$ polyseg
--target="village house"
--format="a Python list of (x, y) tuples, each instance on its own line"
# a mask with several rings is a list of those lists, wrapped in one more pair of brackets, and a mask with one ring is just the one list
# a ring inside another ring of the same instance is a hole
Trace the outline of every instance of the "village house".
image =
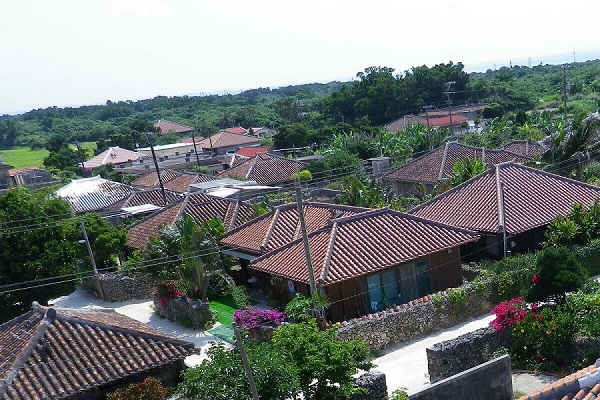
[(150, 237), (158, 237), (161, 228), (179, 221), (184, 213), (188, 214), (199, 224), (212, 219), (217, 218), (221, 220), (226, 230), (232, 229), (252, 219), (254, 215), (254, 209), (251, 205), (241, 202), (225, 199), (216, 198), (202, 193), (195, 193), (191, 194), (187, 194), (183, 199), (160, 210), (143, 219), (130, 227), (128, 230), (128, 236), (127, 243), (128, 247), (135, 249), (141, 249), (145, 248)]
[(217, 177), (241, 178), (255, 181), (262, 185), (278, 185), (288, 183), (292, 181), (292, 175), (300, 171), (307, 165), (306, 163), (267, 153), (260, 153), (218, 174)]
[(106, 394), (131, 383), (140, 381), (149, 375), (157, 378), (167, 385), (173, 385), (178, 382), (181, 371), (185, 368), (184, 359), (197, 353), (194, 344), (179, 339), (111, 310), (81, 310), (44, 307), (34, 302), (32, 310), (0, 326), (0, 398), (10, 400), (33, 399), (78, 400), (104, 399)]
[(154, 124), (155, 129), (157, 129), (160, 133), (164, 135), (169, 134), (176, 134), (187, 135), (191, 134), (194, 130), (194, 128), (180, 124), (165, 120), (161, 119)]
[(424, 155), (413, 160), (408, 163), (394, 169), (384, 175), (383, 180), (397, 193), (403, 195), (415, 195), (424, 191), (428, 193), (432, 191), (435, 186), (442, 184), (452, 176), (454, 172), (453, 167), (456, 162), (463, 162), (468, 159), (481, 161), (489, 166), (495, 164), (510, 161), (521, 163), (533, 162), (532, 158), (501, 149), (492, 150), (464, 145), (457, 142), (448, 142), (441, 146), (432, 150)]
[(591, 185), (512, 162), (507, 162), (489, 167), (490, 169), (409, 211), (411, 215), (479, 232), (483, 237), (475, 244), (465, 246), (462, 252), (463, 256), (476, 259), (492, 256), (498, 257), (511, 253), (523, 252), (539, 247), (543, 241), (546, 226), (559, 216), (567, 216), (575, 203), (580, 203), (587, 208), (600, 198), (600, 187)]
[[(460, 285), (462, 278), (459, 245), (478, 240), (477, 233), (428, 221), (388, 209), (373, 210), (351, 207), (308, 203), (306, 209), (308, 238), (316, 283), (322, 288), (331, 302), (328, 317), (334, 321), (340, 321), (381, 310), (392, 304), (401, 304), (433, 292)], [(272, 293), (284, 302), (292, 299), (296, 293), (309, 294), (309, 275), (302, 240), (299, 236), (297, 211), (293, 212), (295, 205), (285, 205), (264, 216), (260, 217), (224, 235), (220, 241), (226, 254), (239, 257), (248, 273), (248, 281), (264, 291)]]
[(260, 138), (252, 136), (224, 131), (222, 131), (205, 139), (199, 143), (200, 146), (204, 152), (210, 152), (214, 155), (223, 155), (229, 152), (233, 153), (243, 147), (260, 146), (261, 140)]
[(75, 213), (94, 212), (102, 212), (117, 203), (126, 199), (135, 192), (134, 188), (128, 185), (104, 179), (99, 176), (74, 180), (56, 191), (57, 196), (70, 203)]
[[(193, 184), (208, 182), (215, 180), (216, 178), (210, 175), (206, 175), (197, 173), (181, 172), (168, 169), (160, 169), (160, 175), (164, 188), (177, 193), (186, 193), (190, 191)], [(155, 170), (137, 178), (137, 179), (132, 182), (133, 187), (146, 189), (151, 188), (160, 188), (160, 183), (156, 172)]]
[(101, 153), (84, 162), (83, 167), (84, 173), (89, 173), (95, 168), (105, 165), (112, 165), (116, 168), (123, 168), (131, 165), (134, 163), (142, 163), (148, 160), (148, 156), (142, 153), (133, 151), (116, 146), (114, 147), (109, 147), (108, 149)]

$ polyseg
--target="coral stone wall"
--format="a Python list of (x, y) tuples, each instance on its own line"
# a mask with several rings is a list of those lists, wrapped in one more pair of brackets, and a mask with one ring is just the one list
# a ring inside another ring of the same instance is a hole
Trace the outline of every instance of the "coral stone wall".
[(428, 369), (430, 382), (434, 383), (484, 363), (492, 359), (494, 353), (502, 347), (508, 348), (509, 336), (507, 331), (497, 331), (491, 327), (486, 327), (460, 336), (452, 340), (440, 342), (426, 349), (428, 364)]
[[(104, 300), (110, 302), (120, 302), (138, 299), (152, 299), (155, 290), (156, 280), (150, 276), (142, 275), (129, 276), (112, 273), (99, 274), (100, 283), (104, 294)], [(88, 279), (83, 285), (84, 289), (98, 296), (93, 279)]]
[(359, 376), (356, 380), (356, 386), (367, 389), (368, 393), (354, 396), (353, 395), (352, 400), (387, 400), (387, 391), (386, 376), (381, 372), (376, 370), (372, 370)]
[(177, 297), (169, 299), (161, 303), (160, 298), (155, 297), (154, 302), (155, 312), (158, 316), (194, 329), (201, 329), (205, 328), (207, 323), (213, 320), (213, 316), (208, 303), (198, 299), (193, 299), (186, 297)]
[[(347, 340), (357, 339), (365, 341), (372, 350), (378, 350), (456, 325), (489, 312), (492, 307), (489, 301), (490, 293), (488, 289), (477, 290), (469, 284), (465, 284), (457, 289), (452, 289), (423, 297), (402, 305), (395, 306), (387, 310), (342, 322), (338, 334), (340, 338)], [(464, 303), (460, 304), (451, 300), (453, 290), (464, 291), (465, 296)]]

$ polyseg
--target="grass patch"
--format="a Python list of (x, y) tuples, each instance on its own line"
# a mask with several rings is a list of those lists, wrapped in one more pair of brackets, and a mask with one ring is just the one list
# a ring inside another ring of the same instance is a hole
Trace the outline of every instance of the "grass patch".
[(236, 309), (234, 300), (230, 294), (229, 295), (213, 300), (209, 301), (210, 309), (216, 313), (217, 321), (226, 326), (231, 327), (233, 320), (233, 314)]
[(43, 159), (48, 156), (49, 152), (45, 149), (40, 149), (32, 150), (28, 147), (17, 147), (17, 148), (6, 150), (0, 150), (0, 156), (5, 164), (11, 165), (18, 169), (30, 167), (38, 167), (43, 168)]

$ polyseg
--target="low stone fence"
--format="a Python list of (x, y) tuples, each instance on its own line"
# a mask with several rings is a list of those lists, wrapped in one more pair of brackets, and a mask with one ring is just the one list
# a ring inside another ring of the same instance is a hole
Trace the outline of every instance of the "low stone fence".
[(154, 295), (156, 283), (155, 279), (149, 276), (144, 275), (128, 276), (110, 273), (100, 274), (100, 282), (104, 295), (104, 300), (110, 302), (120, 302), (137, 299), (151, 299)]
[(367, 389), (368, 393), (354, 396), (350, 400), (384, 400), (388, 399), (387, 392), (386, 376), (381, 372), (374, 369), (359, 376), (356, 380), (356, 386)]
[(158, 316), (194, 329), (201, 329), (205, 328), (207, 323), (213, 321), (213, 316), (208, 303), (198, 299), (193, 299), (186, 297), (180, 297), (172, 298), (161, 304), (160, 298), (154, 296), (154, 304), (155, 312)]
[(465, 284), (458, 288), (448, 290), (414, 300), (406, 304), (395, 306), (389, 309), (347, 321), (342, 322), (338, 334), (340, 338), (347, 340), (357, 339), (365, 341), (372, 350), (378, 350), (462, 323), (470, 319), (488, 313), (492, 307), (489, 301), (490, 291), (486, 288), (476, 289), (470, 284)]
[(484, 363), (492, 359), (494, 353), (502, 347), (507, 348), (508, 346), (509, 336), (507, 331), (497, 331), (491, 327), (486, 327), (460, 336), (452, 340), (440, 342), (426, 349), (428, 364), (428, 369), (430, 382), (434, 383)]

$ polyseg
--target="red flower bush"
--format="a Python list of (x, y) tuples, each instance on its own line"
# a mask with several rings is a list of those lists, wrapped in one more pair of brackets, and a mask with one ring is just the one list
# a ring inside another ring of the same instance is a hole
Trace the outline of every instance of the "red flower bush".
[(523, 296), (506, 301), (504, 301), (497, 305), (491, 312), (497, 316), (490, 324), (493, 328), (499, 331), (512, 327), (524, 319), (527, 313)]
[(265, 309), (261, 309), (250, 306), (243, 309), (237, 310), (234, 312), (233, 317), (234, 321), (244, 329), (253, 333), (259, 330), (261, 326), (265, 325), (272, 326), (276, 326), (282, 323), (286, 318), (286, 314), (277, 310)]
[(534, 286), (535, 285), (541, 282), (542, 279), (540, 275), (538, 274), (533, 274), (531, 278), (531, 282)]
[(156, 287), (156, 293), (160, 299), (159, 301), (161, 305), (166, 304), (170, 299), (175, 298), (182, 297), (183, 293), (178, 289), (177, 289), (174, 281), (168, 281), (166, 282), (159, 282)]

